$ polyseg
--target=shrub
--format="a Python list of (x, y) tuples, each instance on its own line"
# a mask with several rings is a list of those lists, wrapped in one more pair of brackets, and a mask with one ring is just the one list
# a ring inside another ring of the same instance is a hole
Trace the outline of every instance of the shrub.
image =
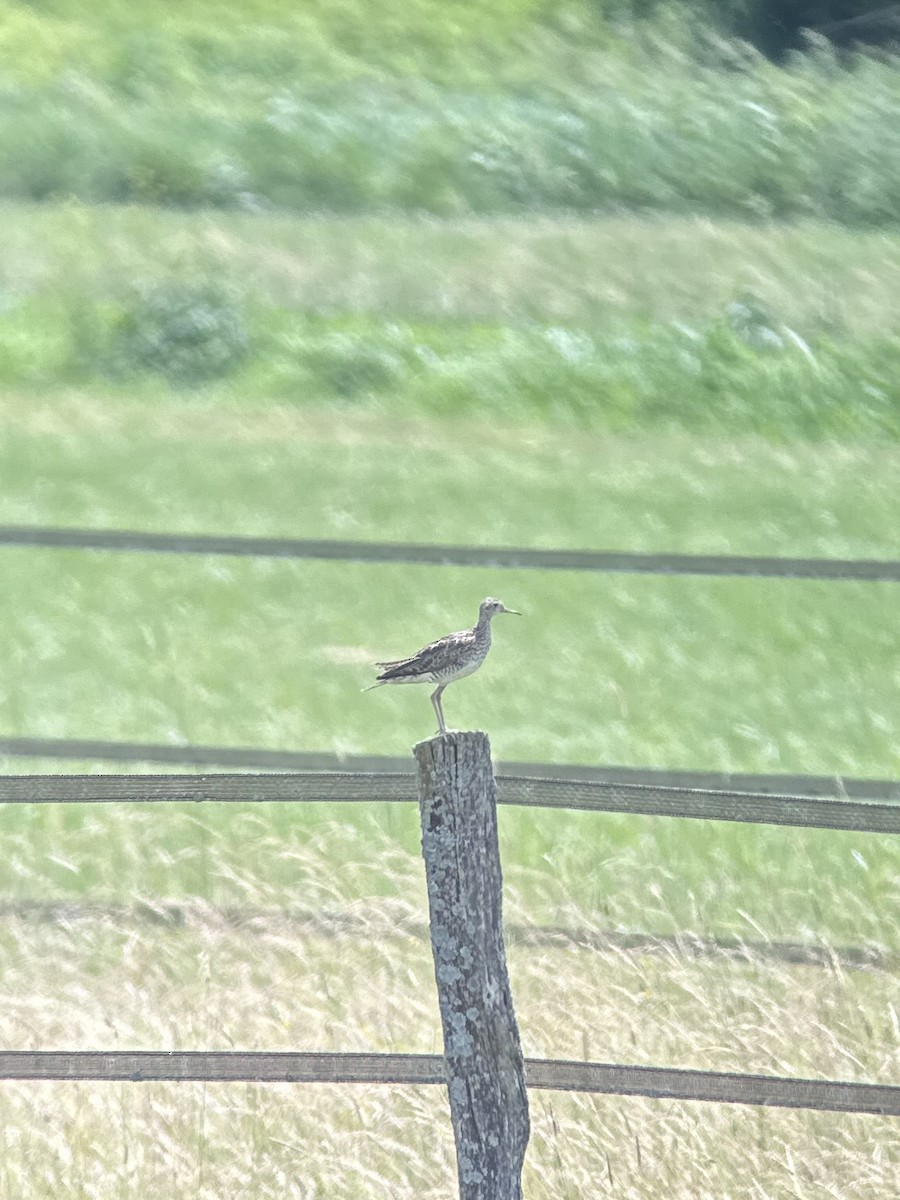
[(138, 369), (159, 373), (175, 385), (193, 385), (228, 375), (248, 354), (249, 338), (241, 311), (237, 304), (221, 290), (211, 285), (161, 284), (139, 296), (119, 319), (113, 350), (114, 364), (120, 369)]
[(401, 359), (389, 349), (352, 335), (338, 333), (328, 337), (318, 344), (306, 347), (300, 353), (300, 361), (312, 374), (317, 385), (322, 391), (346, 398), (386, 391), (404, 374), (404, 366)]

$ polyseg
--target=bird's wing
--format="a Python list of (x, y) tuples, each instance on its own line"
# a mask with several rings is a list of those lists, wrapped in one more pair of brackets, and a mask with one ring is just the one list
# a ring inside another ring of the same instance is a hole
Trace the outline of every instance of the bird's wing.
[(448, 658), (452, 658), (471, 643), (473, 636), (472, 630), (465, 630), (445, 636), (428, 644), (411, 657), (390, 662), (382, 662), (375, 664), (383, 669), (378, 679), (398, 678), (408, 674), (426, 674), (443, 666)]

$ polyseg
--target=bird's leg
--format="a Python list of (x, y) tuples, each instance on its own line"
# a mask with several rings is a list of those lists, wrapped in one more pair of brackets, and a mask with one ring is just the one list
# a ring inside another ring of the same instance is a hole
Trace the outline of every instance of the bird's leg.
[(447, 732), (441, 704), (441, 695), (446, 685), (439, 685), (431, 697), (432, 703), (438, 718), (439, 726), (439, 733), (443, 734)]

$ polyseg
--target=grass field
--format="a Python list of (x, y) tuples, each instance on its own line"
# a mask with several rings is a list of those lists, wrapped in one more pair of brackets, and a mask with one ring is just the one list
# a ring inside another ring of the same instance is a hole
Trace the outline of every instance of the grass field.
[[(721, 34), (738, 5), (604, 0), (218, 2), (41, 0), (0, 11), (0, 523), (591, 549), (897, 558), (900, 517), (899, 71), (887, 55), (839, 60), (820, 38), (779, 68)], [(898, 777), (896, 585), (506, 571), (1, 548), (0, 559), (0, 734), (403, 754), (434, 727), (426, 690), (363, 692), (373, 663), (473, 620), (480, 597), (495, 593), (526, 615), (500, 625), (487, 667), (444, 697), (450, 725), (488, 729), (496, 757), (574, 763)], [(248, 1048), (435, 1052), (440, 1048), (416, 819), (412, 805), (0, 806), (0, 1046), (12, 1048)], [(891, 837), (504, 807), (499, 814), (511, 975), (526, 1054), (899, 1083), (900, 851)], [(454, 1156), (443, 1088), (4, 1084), (0, 1088), (0, 1200), (267, 1200), (446, 1200), (455, 1193)], [(876, 1118), (536, 1093), (525, 1181), (527, 1200), (886, 1200), (900, 1169), (897, 1123)], [(836, 952), (820, 967), (788, 961), (780, 942), (872, 951), (865, 968)], [(8, 758), (2, 772), (60, 770), (59, 762)]]
[[(67, 207), (14, 209), (3, 269), (9, 295), (0, 414), (0, 523), (680, 552), (897, 557), (900, 455), (895, 438), (865, 439), (858, 425), (797, 438), (788, 389), (776, 397), (773, 437), (747, 436), (747, 400), (726, 381), (720, 430), (699, 435), (645, 411), (613, 434), (544, 404), (437, 412), (412, 392), (337, 397), (306, 383), (291, 358), (280, 392), (264, 354), (225, 380), (183, 390), (150, 373), (86, 378), (71, 369), (74, 312), (107, 311), (137, 282), (222, 278), (259, 317), (254, 337), (291, 318), (352, 329), (427, 324), (449, 343), (460, 328), (586, 328), (600, 336), (714, 322), (747, 286), (820, 356), (828, 337), (886, 374), (896, 336), (896, 241), (819, 226), (755, 229), (688, 222), (532, 223), (309, 222)], [(0, 549), (0, 730), (9, 735), (107, 738), (403, 754), (434, 727), (426, 690), (362, 692), (373, 662), (472, 621), (481, 596), (496, 593), (526, 616), (501, 625), (485, 671), (445, 695), (450, 725), (488, 729), (496, 757), (706, 769), (898, 776), (896, 588), (891, 585), (601, 575)], [(227, 806), (1, 808), (0, 1044), (11, 1047), (438, 1049), (415, 814), (409, 806)], [(534, 926), (863, 946), (899, 953), (900, 853), (889, 837), (504, 808), (500, 816), (513, 986), (528, 1054), (898, 1082), (897, 970), (794, 966), (766, 953), (698, 960), (667, 943), (640, 951), (592, 950), (580, 940), (528, 941)], [(443, 1095), (414, 1089), (7, 1085), (0, 1089), (0, 1195), (26, 1199), (142, 1196), (384, 1198), (453, 1195), (452, 1151)], [(882, 1200), (900, 1162), (896, 1130), (886, 1121), (696, 1105), (534, 1095), (528, 1197), (803, 1197)], [(633, 374), (666, 389), (669, 359), (638, 356)], [(166, 903), (182, 906), (181, 923), (147, 917)], [(2, 771), (60, 769), (6, 758)]]
[(301, 408), (364, 409), (407, 420), (425, 416), (602, 431), (841, 441), (900, 440), (900, 340), (897, 327), (897, 246), (892, 237), (816, 224), (759, 227), (672, 220), (454, 222), (441, 224), (410, 220), (290, 221), (284, 218), (166, 214), (138, 208), (92, 210), (78, 205), (57, 208), (8, 206), (9, 244), (2, 273), (6, 307), (0, 326), (0, 383), (37, 401), (66, 387), (120, 399), (124, 391), (147, 406), (169, 385), (188, 399), (262, 408), (276, 401)]
[[(0, 1026), (4, 1040), (22, 1046), (159, 1046), (440, 1050), (428, 942), (410, 935), (407, 923), (420, 921), (424, 899), (418, 879), (408, 903), (368, 901), (354, 907), (358, 931), (333, 938), (272, 911), (235, 927), (214, 908), (194, 910), (178, 928), (97, 916), (48, 926), (26, 919), (4, 921), (2, 951), (10, 964)], [(3, 1087), (3, 1154), (0, 1182), (7, 1194), (26, 1197), (152, 1195), (163, 1187), (176, 1196), (445, 1198), (454, 1194), (453, 1154), (445, 1099), (440, 1089), (149, 1085)], [(883, 973), (824, 971), (762, 963), (696, 963), (668, 954), (643, 956), (511, 945), (510, 967), (526, 1052), (642, 1062), (660, 1061), (855, 1078), (891, 1078), (890, 1047), (896, 1037), (895, 978)], [(898, 1151), (894, 1123), (881, 1119), (532, 1093), (533, 1130), (525, 1177), (526, 1195), (546, 1200), (594, 1195), (653, 1197), (833, 1195), (870, 1200), (889, 1194)], [(384, 872), (412, 874), (412, 864), (379, 842)], [(514, 894), (507, 915), (520, 915)]]
[[(432, 727), (425, 693), (359, 693), (375, 657), (464, 621), (482, 592), (497, 591), (528, 614), (502, 628), (488, 669), (446, 696), (451, 723), (487, 726), (498, 754), (576, 761), (897, 774), (891, 716), (897, 679), (890, 586), (650, 579), (4, 550), (3, 728), (14, 733), (234, 742), (401, 753)], [(2, 1043), (11, 1046), (437, 1049), (426, 944), (404, 931), (424, 913), (414, 812), (407, 808), (204, 807), (200, 809), (7, 809), (1, 813), (6, 899), (74, 902), (68, 917), (4, 919)], [(458, 444), (459, 429), (420, 421), (409, 432), (432, 466), (417, 474), (377, 417), (344, 415), (340, 426), (290, 410), (220, 412), (170, 399), (152, 410), (84, 398), (20, 407), (5, 461), (5, 519), (461, 540), (489, 498), (489, 541), (825, 553), (890, 553), (896, 502), (893, 449), (720, 445), (689, 440), (589, 439), (476, 429)], [(152, 1195), (164, 1176), (175, 1195), (451, 1196), (452, 1153), (442, 1095), (405, 1089), (73, 1087), (3, 1087), (3, 1190), (20, 1197)], [(501, 827), (508, 918), (519, 923), (897, 947), (898, 852), (889, 838), (504, 809)], [(614, 953), (512, 944), (510, 968), (528, 1053), (896, 1081), (895, 974), (685, 959), (675, 953)], [(537, 1095), (527, 1181), (529, 1197), (586, 1196), (599, 1186), (621, 1197), (817, 1194), (876, 1200), (889, 1189), (900, 1152), (892, 1126), (879, 1120)], [(129, 910), (170, 900), (189, 906), (184, 928), (159, 927)], [(318, 933), (316, 914), (356, 918), (358, 933)], [(120, 905), (121, 916), (77, 918), (80, 903)], [(226, 904), (250, 914), (237, 930), (219, 915)], [(596, 653), (587, 661), (578, 646), (588, 630)], [(575, 505), (571, 479), (588, 482)], [(299, 926), (277, 914), (300, 908)]]
[(770, 223), (626, 215), (598, 220), (532, 214), (501, 220), (382, 217), (306, 218), (268, 213), (179, 212), (146, 206), (91, 206), (71, 201), (53, 205), (5, 203), (1, 210), (6, 239), (0, 269), (9, 317), (15, 300), (107, 302), (137, 283), (223, 279), (260, 307), (323, 314), (376, 314), (386, 320), (537, 323), (615, 330), (630, 322), (703, 321), (718, 317), (743, 291), (750, 290), (785, 323), (809, 339), (827, 330), (836, 336), (867, 338), (900, 333), (900, 248), (892, 231), (856, 230), (825, 222)]
[[(891, 585), (693, 579), (62, 552), (3, 550), (5, 652), (2, 724), (10, 734), (257, 745), (403, 754), (432, 728), (431, 705), (419, 690), (361, 694), (374, 661), (470, 620), (481, 594), (499, 593), (527, 615), (500, 628), (490, 669), (447, 695), (449, 719), (462, 727), (486, 723), (499, 757), (713, 769), (896, 775), (891, 715), (898, 675)], [(417, 422), (397, 446), (395, 424), (364, 414), (332, 419), (278, 408), (218, 412), (162, 399), (152, 410), (73, 396), (63, 407), (21, 405), (5, 455), (3, 521), (320, 536), (747, 553), (889, 556), (897, 515), (896, 450), (651, 439), (602, 439)], [(890, 909), (877, 900), (895, 885), (896, 859), (885, 840), (718, 826), (699, 836), (693, 823), (504, 812), (510, 879), (518, 878), (544, 921), (559, 920), (569, 902), (586, 914), (602, 906), (617, 928), (668, 930), (745, 933), (756, 920), (771, 936), (895, 942)], [(39, 862), (42, 893), (116, 895), (126, 879), (129, 894), (201, 895), (240, 904), (234, 870), (216, 871), (215, 861), (248, 863), (246, 839), (234, 810), (208, 809), (202, 823), (218, 850), (210, 856), (191, 813), (159, 823), (130, 812), (126, 816), (34, 813), (23, 847), (33, 847), (13, 892), (33, 895)], [(275, 809), (265, 815), (292, 841), (315, 828), (328, 838), (329, 815)], [(417, 833), (409, 814), (384, 809), (377, 825), (414, 853)], [(178, 824), (195, 848), (180, 864), (168, 863), (165, 846)], [(348, 809), (328, 862), (353, 856), (341, 839), (364, 817)], [(287, 900), (294, 869), (288, 857), (285, 874), (270, 871), (273, 904)], [(51, 842), (64, 830), (78, 869), (53, 864)], [(835, 885), (824, 896), (803, 885), (815, 861)], [(751, 869), (756, 906), (749, 921), (736, 915)], [(346, 899), (379, 889), (379, 866)], [(149, 865), (137, 850), (155, 842), (157, 828), (163, 842)], [(634, 877), (611, 901), (610, 880)]]

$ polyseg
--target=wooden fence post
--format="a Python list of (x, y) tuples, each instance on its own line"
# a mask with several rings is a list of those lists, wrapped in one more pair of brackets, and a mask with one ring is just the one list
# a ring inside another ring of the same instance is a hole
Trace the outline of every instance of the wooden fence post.
[(522, 1053), (509, 984), (502, 928), (501, 876), (497, 830), (495, 790), (489, 740), (482, 732), (453, 732), (415, 745), (422, 837), (430, 911), (430, 930), (443, 1031), (445, 1069), (456, 1145), (460, 1200), (521, 1200), (521, 1171), (530, 1130)]

